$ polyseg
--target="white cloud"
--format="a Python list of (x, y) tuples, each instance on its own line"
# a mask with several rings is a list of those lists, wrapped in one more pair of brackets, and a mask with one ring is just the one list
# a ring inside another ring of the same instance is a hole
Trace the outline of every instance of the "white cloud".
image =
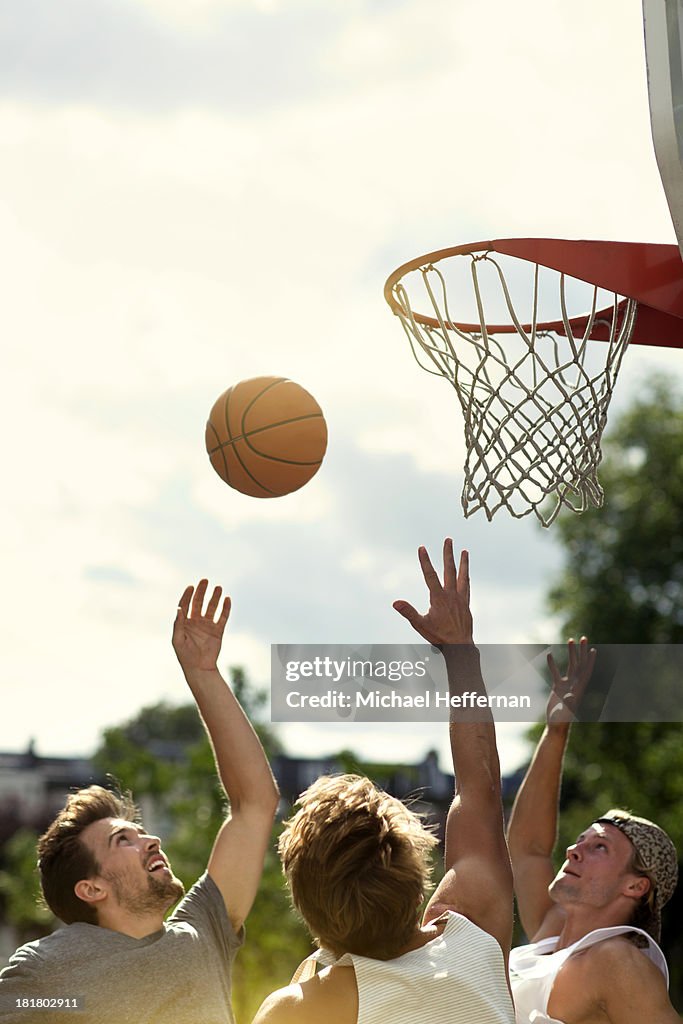
[[(439, 246), (488, 237), (529, 234), (671, 240), (672, 233), (650, 143), (639, 5), (576, 3), (569, 13), (560, 5), (453, 4), (428, 0), (419, 5), (349, 5), (319, 52), (302, 32), (288, 55), (293, 67), (311, 60), (319, 75), (305, 89), (263, 99), (256, 113), (237, 90), (228, 115), (222, 94), (200, 95), (191, 76), (182, 101), (161, 114), (153, 108), (160, 51), (154, 50), (138, 106), (108, 105), (81, 80), (69, 102), (21, 100), (7, 88), (0, 110), (0, 174), (3, 300), (0, 323), (7, 353), (0, 421), (3, 433), (5, 578), (14, 581), (3, 602), (1, 676), (17, 712), (0, 738), (9, 747), (22, 729), (36, 729), (43, 750), (67, 741), (82, 744), (103, 723), (129, 713), (135, 700), (176, 691), (177, 672), (168, 643), (169, 609), (194, 572), (245, 588), (246, 621), (236, 593), (235, 654), (260, 666), (277, 611), (262, 615), (257, 597), (293, 578), (281, 619), (293, 630), (298, 616), (348, 636), (366, 629), (396, 630), (389, 597), (420, 595), (414, 551), (420, 541), (437, 547), (446, 532), (478, 552), (481, 635), (497, 641), (503, 625), (516, 640), (546, 628), (541, 595), (555, 558), (550, 540), (543, 549), (530, 523), (462, 521), (458, 497), (463, 451), (460, 415), (452, 388), (420, 371), (380, 294), (385, 277), (398, 263)], [(316, 395), (326, 415), (331, 441), (323, 468), (310, 485), (288, 498), (263, 502), (235, 495), (214, 476), (203, 448), (204, 422), (216, 395), (241, 378), (272, 373), (292, 376)], [(155, 17), (200, 31), (256, 4), (145, 0)], [(628, 353), (622, 371), (624, 393), (636, 386), (648, 358), (679, 374), (678, 354)], [(267, 84), (271, 21), (265, 16), (253, 30), (253, 70)], [(79, 712), (70, 735), (57, 734), (63, 701)], [(223, 73), (207, 41), (210, 70)], [(290, 560), (307, 553), (305, 570)], [(363, 606), (382, 597), (387, 609)], [(47, 695), (36, 709), (35, 686)]]
[(198, 32), (210, 30), (217, 20), (240, 10), (253, 10), (267, 14), (278, 11), (282, 6), (282, 0), (134, 0), (134, 3), (150, 12), (161, 20), (175, 27)]

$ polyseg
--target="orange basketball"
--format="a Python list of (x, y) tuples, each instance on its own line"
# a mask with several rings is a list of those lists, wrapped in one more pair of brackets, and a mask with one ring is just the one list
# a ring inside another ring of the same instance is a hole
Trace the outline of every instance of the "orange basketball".
[(290, 380), (280, 377), (257, 377), (240, 382), (222, 393), (212, 407), (206, 427), (206, 446), (212, 466), (223, 480), (233, 488), (247, 495), (264, 498), (284, 495), (299, 489), (311, 479), (321, 464), (327, 446), (327, 426), (321, 410), (315, 399), (301, 386)]

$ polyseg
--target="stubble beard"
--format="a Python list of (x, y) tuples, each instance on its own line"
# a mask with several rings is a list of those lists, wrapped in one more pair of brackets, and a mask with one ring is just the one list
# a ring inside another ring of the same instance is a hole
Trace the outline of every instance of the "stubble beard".
[(185, 895), (185, 889), (183, 883), (173, 875), (157, 877), (153, 874), (148, 874), (146, 888), (133, 892), (117, 874), (103, 875), (111, 884), (116, 900), (121, 908), (137, 916), (142, 916), (152, 913), (164, 912), (180, 900)]
[(548, 891), (550, 897), (555, 903), (570, 902), (575, 902), (578, 898), (577, 888), (565, 877), (559, 874), (553, 880), (550, 885)]
[(556, 903), (562, 906), (567, 906), (580, 903), (590, 905), (596, 909), (606, 905), (614, 898), (614, 887), (606, 881), (584, 879), (578, 885), (578, 878), (571, 876), (563, 877), (560, 873), (550, 885), (548, 890), (550, 898)]

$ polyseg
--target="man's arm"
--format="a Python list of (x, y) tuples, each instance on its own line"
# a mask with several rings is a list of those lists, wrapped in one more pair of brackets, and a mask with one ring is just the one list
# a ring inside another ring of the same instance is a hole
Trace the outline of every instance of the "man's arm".
[[(671, 1004), (664, 977), (659, 969), (636, 947), (623, 936), (601, 942), (582, 953), (570, 958), (564, 966), (558, 980), (564, 971), (571, 970), (571, 989), (574, 1001), (572, 1019), (603, 1020), (608, 1024), (667, 1024), (681, 1024), (681, 1019)], [(547, 1006), (549, 1014), (554, 1017), (557, 1011), (553, 1006), (553, 993)]]
[(307, 981), (292, 984), (273, 993), (264, 1000), (254, 1019), (253, 1024), (321, 1024), (347, 1024), (358, 1019), (359, 1005), (357, 986), (353, 977), (353, 969), (349, 967), (334, 967), (326, 969)]
[(16, 950), (5, 967), (0, 972), (0, 1020), (5, 1024), (26, 1024), (29, 1014), (26, 1008), (21, 1008), (21, 1001), (49, 997), (63, 986), (57, 985), (51, 990), (50, 983), (54, 978), (38, 954), (28, 944)]
[(300, 985), (290, 985), (289, 987), (277, 990), (266, 997), (253, 1019), (253, 1024), (306, 1024), (307, 1008), (303, 1000), (303, 995)]
[(173, 630), (173, 646), (207, 731), (214, 753), (219, 777), (230, 803), (230, 815), (220, 829), (208, 862), (208, 873), (221, 891), (232, 926), (238, 930), (251, 908), (261, 876), (265, 854), (278, 802), (278, 790), (259, 739), (217, 667), (222, 637), (230, 612), (230, 598), (224, 598), (218, 619), (214, 621), (220, 603), (221, 588), (215, 587), (204, 614), (202, 610), (208, 583), (202, 579), (196, 588), (188, 587), (181, 597)]
[[(493, 719), (488, 707), (474, 712), (452, 706), (449, 730), (457, 790), (447, 818), (445, 852), (445, 875), (428, 905), (424, 920), (431, 921), (448, 909), (457, 910), (497, 939), (507, 960), (512, 935), (512, 875), (504, 833), (500, 773)], [(428, 642), (441, 647), (445, 660), (451, 697), (458, 697), (468, 691), (485, 696), (486, 692), (479, 665), (479, 653), (473, 642), (469, 596), (469, 568), (467, 552), (462, 552), (458, 572), (455, 567), (452, 540), (444, 544), (444, 581), (442, 586), (424, 548), (419, 549), (419, 558), (430, 595), (430, 609), (424, 617), (405, 602), (396, 602), (394, 606)]]
[(587, 639), (582, 637), (577, 651), (573, 639), (568, 642), (568, 674), (562, 678), (551, 654), (548, 659), (553, 685), (547, 708), (547, 723), (515, 800), (508, 827), (508, 841), (514, 876), (515, 892), (522, 925), (529, 939), (558, 933), (561, 928), (561, 920), (553, 920), (551, 928), (549, 916), (560, 913), (548, 894), (548, 887), (555, 874), (552, 857), (557, 838), (559, 800), (563, 760), (575, 708), (592, 673), (596, 652), (588, 649)]

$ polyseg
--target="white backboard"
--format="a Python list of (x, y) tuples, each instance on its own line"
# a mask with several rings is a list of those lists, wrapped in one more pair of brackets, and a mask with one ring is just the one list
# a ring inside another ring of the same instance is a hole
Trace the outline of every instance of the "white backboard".
[(679, 245), (683, 254), (683, 0), (643, 0), (643, 8), (650, 116), (656, 158)]

